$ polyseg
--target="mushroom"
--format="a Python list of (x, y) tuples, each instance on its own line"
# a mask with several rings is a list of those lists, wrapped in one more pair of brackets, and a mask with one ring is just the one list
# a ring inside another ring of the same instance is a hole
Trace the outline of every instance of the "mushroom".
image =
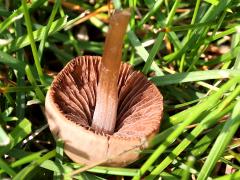
[(162, 95), (154, 84), (147, 79), (140, 71), (134, 71), (130, 65), (126, 63), (121, 63), (121, 52), (123, 40), (130, 14), (128, 10), (122, 10), (114, 13), (110, 20), (110, 27), (106, 38), (103, 57), (97, 56), (79, 56), (70, 61), (56, 77), (53, 82), (47, 94), (45, 104), (45, 111), (51, 132), (55, 136), (64, 140), (64, 151), (73, 161), (84, 164), (90, 165), (100, 161), (109, 166), (125, 166), (137, 160), (140, 156), (140, 150), (147, 148), (149, 146), (149, 142), (159, 130), (160, 122), (162, 117), (163, 105)]

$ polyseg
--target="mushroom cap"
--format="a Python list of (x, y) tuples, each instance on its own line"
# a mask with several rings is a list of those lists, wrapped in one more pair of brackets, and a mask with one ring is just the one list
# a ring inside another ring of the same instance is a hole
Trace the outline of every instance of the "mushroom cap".
[(150, 145), (148, 143), (159, 130), (160, 122), (162, 117), (163, 107), (163, 99), (161, 94), (155, 85), (149, 81), (141, 72), (133, 70), (129, 64), (122, 63), (120, 68), (118, 84), (118, 93), (119, 99), (116, 125), (115, 132), (111, 135), (96, 132), (91, 127), (91, 123), (94, 111), (96, 100), (96, 92), (101, 61), (101, 57), (97, 56), (81, 56), (75, 58), (69, 62), (59, 74), (55, 78), (47, 94), (45, 104), (45, 111), (52, 134), (64, 141), (64, 151), (73, 161), (89, 165), (94, 163), (104, 161), (104, 165), (113, 166), (125, 166), (135, 161), (139, 158), (141, 150), (146, 148)]

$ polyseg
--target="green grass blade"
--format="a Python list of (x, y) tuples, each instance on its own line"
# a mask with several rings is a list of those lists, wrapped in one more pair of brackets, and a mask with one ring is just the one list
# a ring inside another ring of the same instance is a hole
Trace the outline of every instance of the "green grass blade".
[(156, 39), (156, 41), (150, 52), (150, 53), (147, 59), (142, 71), (145, 74), (147, 74), (151, 66), (154, 59), (154, 58), (158, 52), (159, 50), (164, 37), (165, 33), (160, 32)]
[(210, 174), (214, 167), (216, 163), (224, 151), (227, 145), (228, 145), (234, 134), (236, 132), (240, 125), (240, 101), (238, 101), (238, 102), (234, 108), (230, 119), (226, 122), (224, 126), (212, 148), (207, 159), (204, 164), (198, 176), (198, 179), (200, 180), (207, 179), (208, 175), (210, 175)]
[[(154, 58), (159, 51), (161, 45), (164, 37), (166, 33), (160, 32), (157, 37), (153, 47), (152, 48), (149, 55), (143, 68), (143, 73), (146, 74), (147, 74), (154, 59)], [(176, 0), (174, 3), (172, 8), (166, 20), (166, 26), (170, 26), (172, 23), (174, 16), (176, 12), (176, 10), (180, 2), (180, 0)]]
[(0, 159), (0, 168), (2, 169), (8, 174), (12, 177), (13, 177), (17, 174), (16, 173), (5, 161), (1, 158)]
[(19, 123), (9, 135), (10, 135), (12, 142), (11, 141), (11, 146), (13, 147), (22, 141), (26, 136), (30, 134), (32, 130), (32, 126), (31, 122), (27, 119), (26, 118), (24, 119), (20, 122)]
[(11, 15), (11, 13), (6, 9), (2, 7), (0, 7), (0, 16), (7, 17)]
[[(195, 23), (199, 9), (200, 5), (200, 0), (197, 0), (194, 10), (193, 16), (191, 21), (191, 25), (193, 25)], [(182, 66), (184, 66), (184, 62), (185, 60), (186, 54), (184, 53), (181, 58), (180, 66), (179, 71), (182, 72), (184, 67)], [(192, 29), (189, 29), (186, 36), (186, 41), (188, 41), (191, 35), (192, 31)]]
[(73, 177), (66, 177), (67, 176), (63, 177), (67, 180), (69, 178), (69, 180), (71, 179), (84, 180), (108, 180), (105, 178), (103, 178), (92, 174), (87, 172), (84, 172), (78, 175), (74, 175)]
[(154, 5), (142, 19), (139, 23), (139, 25), (137, 26), (141, 27), (151, 16), (152, 15), (158, 10), (159, 10), (159, 9), (163, 2), (163, 0), (157, 0)]
[[(236, 170), (240, 170), (240, 166), (238, 166), (238, 165), (234, 163), (229, 160), (225, 159), (224, 157), (220, 157), (219, 160), (219, 162), (223, 162), (223, 163), (232, 167), (236, 169)], [(226, 151), (228, 148), (227, 146)]]
[[(147, 61), (147, 59), (149, 55), (146, 49), (144, 48), (139, 40), (133, 31), (132, 32), (131, 30), (127, 32), (128, 37), (131, 43), (134, 47), (136, 49), (137, 55), (138, 53), (140, 57), (145, 61)], [(151, 68), (155, 71), (158, 76), (163, 75), (163, 73), (156, 63), (154, 62), (153, 61)]]
[(25, 69), (27, 77), (29, 81), (35, 88), (36, 95), (41, 102), (44, 102), (45, 101), (45, 97), (42, 91), (37, 85), (36, 81), (33, 75), (29, 66), (27, 65)]
[(171, 163), (174, 159), (188, 147), (190, 143), (200, 135), (205, 129), (209, 128), (217, 122), (221, 117), (225, 115), (226, 111), (224, 111), (225, 109), (234, 98), (239, 95), (240, 91), (240, 86), (238, 86), (227, 98), (223, 100), (223, 102), (219, 105), (217, 109), (213, 111), (201, 121), (199, 125), (190, 132), (184, 140), (182, 140), (180, 144), (166, 157), (150, 174), (146, 179), (150, 179), (157, 176), (160, 173)]
[[(18, 92), (16, 95), (16, 112), (17, 116), (20, 120), (24, 118), (25, 112), (25, 93), (21, 92)], [(17, 80), (17, 86), (24, 86), (25, 84), (24, 79), (25, 81), (25, 74), (20, 71), (19, 70), (16, 74)], [(16, 36), (21, 36), (22, 34), (22, 30), (21, 26), (22, 20), (21, 22), (20, 20), (15, 23), (16, 32)], [(24, 53), (23, 49), (21, 49), (16, 52), (16, 59), (19, 61), (24, 62)]]
[[(200, 3), (202, 1), (198, 0), (197, 0), (195, 6), (193, 16), (192, 15), (191, 25), (195, 24), (197, 17), (197, 15), (199, 11)], [(192, 29), (189, 29), (187, 34), (186, 39), (188, 40), (191, 35), (192, 31)]]
[[(229, 152), (239, 163), (240, 161), (240, 154), (238, 153), (233, 152), (235, 151), (229, 150)], [(237, 146), (239, 146), (238, 144)], [(239, 170), (240, 170), (240, 169), (239, 168)]]
[[(116, 175), (125, 176), (133, 176), (137, 174), (138, 173), (138, 169), (126, 168), (108, 167), (100, 166), (96, 166), (96, 167), (89, 169), (86, 171), (90, 172), (102, 174)], [(63, 166), (63, 170), (62, 172), (59, 168), (59, 166), (56, 162), (49, 160), (41, 164), (41, 167), (45, 168), (58, 173), (62, 173), (67, 174), (65, 173), (70, 173), (71, 168), (77, 169), (82, 167), (81, 165), (74, 163), (64, 164)]]
[(9, 144), (10, 143), (10, 139), (7, 134), (4, 130), (0, 124), (0, 147), (3, 146), (5, 146)]
[[(23, 35), (25, 36), (21, 36), (14, 40), (9, 43), (9, 52), (13, 52), (26, 46), (30, 44), (30, 40), (28, 35)], [(52, 35), (57, 32), (63, 29), (65, 24), (67, 21), (67, 16), (63, 17), (65, 18), (60, 18), (52, 23), (48, 33), (48, 36)], [(44, 38), (40, 35), (46, 30), (46, 26), (43, 27), (38, 29), (34, 31), (33, 34), (34, 41), (39, 41)]]
[(206, 42), (207, 43), (218, 40), (219, 39), (225, 36), (230, 35), (237, 32), (240, 27), (239, 25), (237, 25), (233, 27), (217, 34), (208, 38), (205, 40)]
[(55, 53), (58, 58), (60, 62), (61, 61), (64, 65), (68, 63), (69, 61), (70, 60), (74, 58), (71, 54), (66, 53), (65, 51), (60, 49), (55, 45), (46, 43), (47, 48), (48, 48), (54, 52), (54, 55)]
[[(46, 151), (44, 150), (34, 153), (32, 153), (28, 155), (26, 155), (20, 159), (15, 161), (16, 162), (11, 163), (10, 167), (13, 168), (29, 163), (39, 158), (40, 158), (40, 157), (43, 153), (44, 152)], [(0, 172), (0, 174), (6, 171), (3, 169), (1, 169)]]
[(215, 178), (213, 179), (216, 180), (236, 180), (240, 179), (240, 171), (238, 171), (232, 174), (230, 174), (223, 176)]
[[(168, 32), (172, 32), (187, 31), (191, 30), (192, 31), (196, 29), (203, 28), (205, 28), (211, 25), (217, 25), (216, 21), (211, 21), (209, 22), (197, 23), (185, 25), (177, 26), (173, 26), (165, 28), (163, 28), (159, 31)], [(191, 32), (190, 36), (192, 34)]]
[[(8, 17), (2, 22), (0, 24), (0, 34), (5, 30), (13, 23), (16, 21), (17, 21), (23, 17), (22, 9), (23, 9), (21, 5), (16, 11), (15, 11)], [(37, 0), (39, 1), (34, 1), (32, 4), (27, 6), (28, 10), (30, 11), (42, 5), (46, 0)]]
[(165, 140), (167, 136), (177, 128), (177, 126), (171, 126), (170, 128), (166, 129), (155, 136), (153, 140), (151, 141), (149, 146), (151, 146), (149, 147), (155, 146), (159, 144)]
[(22, 61), (18, 61), (14, 58), (8, 54), (1, 51), (0, 52), (0, 63), (1, 63), (5, 64), (14, 69), (15, 69), (20, 72), (24, 74), (25, 69), (25, 65), (27, 65)]
[[(95, 167), (86, 171), (90, 172), (104, 174), (118, 175), (121, 176), (133, 176), (137, 174), (138, 173), (138, 169), (125, 168), (111, 167), (97, 166)], [(76, 166), (74, 167), (78, 168), (81, 166)]]
[(193, 167), (195, 160), (194, 156), (189, 156), (187, 160), (187, 164), (186, 162), (187, 167), (188, 168), (184, 169), (182, 176), (182, 180), (188, 180), (190, 175), (190, 169)]
[(61, 0), (56, 0), (56, 2), (55, 2), (53, 7), (52, 12), (48, 21), (48, 24), (47, 24), (45, 29), (41, 35), (43, 38), (41, 39), (38, 51), (39, 61), (41, 62), (43, 52), (46, 40), (47, 37), (51, 26), (57, 12), (61, 2)]
[(234, 77), (240, 75), (240, 71), (236, 70), (232, 70), (226, 69), (228, 70), (214, 70), (202, 71), (188, 72), (172, 74), (173, 75), (158, 76), (150, 78), (151, 81), (154, 82), (155, 85), (160, 86), (164, 86), (174, 84), (189, 82), (200, 81), (214, 79), (222, 79)]
[[(192, 53), (194, 57), (193, 56), (193, 61), (192, 61), (190, 66), (188, 67), (187, 71), (189, 71), (195, 66), (196, 62), (198, 62), (199, 59), (201, 55), (201, 53), (202, 55), (207, 48), (208, 47), (208, 43), (205, 42), (202, 48), (197, 50), (193, 50)], [(226, 15), (227, 11), (223, 11), (221, 17), (219, 19), (217, 24), (214, 28), (212, 33), (213, 35), (214, 36), (221, 26)]]
[(225, 92), (228, 90), (240, 80), (239, 78), (234, 78), (230, 80), (219, 89), (219, 91), (210, 96), (198, 106), (196, 108), (192, 108), (191, 115), (189, 118), (184, 121), (177, 127), (175, 131), (170, 134), (163, 143), (159, 145), (159, 146), (154, 152), (142, 166), (140, 169), (140, 176), (135, 176), (133, 179), (135, 180), (140, 178), (149, 168), (157, 159), (166, 149), (169, 145), (173, 143), (178, 136), (184, 131), (185, 127), (189, 125), (197, 119), (200, 115), (202, 113), (208, 109), (210, 109), (215, 106), (215, 105)]
[(167, 17), (166, 22), (166, 26), (171, 26), (172, 22), (173, 22), (174, 16), (176, 12), (176, 10), (178, 7), (181, 0), (175, 0), (172, 8), (170, 12)]
[(227, 62), (232, 60), (233, 59), (237, 57), (240, 52), (240, 46), (238, 46), (232, 49), (228, 52), (208, 62), (200, 64), (201, 65), (207, 65), (205, 66), (215, 65), (221, 63)]
[(5, 93), (18, 92), (28, 92), (32, 90), (36, 89), (36, 87), (40, 87), (38, 88), (42, 87), (41, 88), (45, 86), (39, 85), (37, 86), (24, 86), (12, 87), (6, 86), (8, 87), (2, 87), (0, 88), (1, 92)]
[(34, 161), (23, 169), (16, 174), (16, 176), (14, 176), (13, 180), (22, 180), (27, 179), (27, 177), (35, 168), (43, 163), (43, 162), (52, 158), (56, 155), (56, 151), (54, 150), (53, 150), (49, 152), (38, 159)]
[(218, 0), (203, 0), (213, 5), (216, 5), (220, 2)]
[(227, 0), (223, 1), (219, 1), (218, 5), (217, 6), (213, 5), (209, 8), (209, 9), (205, 14), (201, 20), (200, 22), (204, 22), (215, 19), (218, 15), (226, 9), (231, 2), (231, 0)]
[[(201, 156), (204, 152), (205, 153), (208, 148), (211, 144), (216, 138), (220, 132), (223, 126), (223, 124), (219, 124), (208, 133), (199, 140), (194, 146), (191, 151), (191, 154), (195, 157)], [(226, 111), (228, 112), (234, 108), (232, 107), (227, 107), (228, 110)], [(232, 105), (234, 105), (233, 103)]]
[(61, 174), (63, 174), (63, 169), (64, 169), (62, 165), (63, 163), (63, 155), (64, 149), (63, 151), (64, 143), (61, 139), (58, 139), (56, 143), (56, 152), (55, 161), (57, 165), (58, 163), (58, 167), (60, 171), (60, 173), (58, 172), (54, 172), (53, 179), (56, 180), (61, 179)]
[[(207, 31), (209, 27), (207, 28), (195, 29), (192, 34), (188, 41), (185, 43), (181, 50), (177, 51), (167, 56), (165, 56), (165, 60), (166, 60), (169, 62), (173, 60), (179, 59), (186, 51), (195, 47), (194, 49), (196, 49), (203, 43), (199, 43), (197, 46), (196, 43), (199, 40), (204, 39), (208, 31)], [(227, 0), (225, 1), (220, 1), (218, 5), (216, 6), (212, 5), (201, 19), (200, 22), (201, 23), (202, 23), (214, 20), (226, 7), (230, 4), (231, 0)]]
[(76, 41), (72, 42), (74, 41), (70, 42), (72, 41), (67, 41), (65, 44), (67, 45), (71, 43), (76, 43), (76, 47), (77, 46), (82, 50), (90, 51), (95, 53), (101, 55), (103, 51), (103, 43), (99, 42), (89, 41), (88, 42), (84, 41)]
[(20, 159), (12, 163), (11, 166), (12, 167), (14, 168), (22, 165), (33, 161), (39, 158), (40, 158), (40, 156), (47, 150), (40, 150), (42, 151), (32, 153), (28, 155), (27, 155)]
[(4, 21), (0, 23), (0, 33), (1, 33), (8, 28), (11, 24), (20, 19), (23, 17), (23, 13), (21, 11), (22, 8), (21, 7), (13, 13)]
[(180, 50), (182, 46), (180, 41), (176, 33), (174, 32), (167, 32), (166, 34), (168, 38), (173, 45), (176, 50)]
[(4, 147), (0, 147), (0, 155), (1, 155), (8, 152), (11, 149), (19, 143), (28, 135), (31, 133), (31, 125), (32, 125), (30, 121), (28, 119), (24, 118), (20, 123), (19, 121), (19, 124), (10, 132), (9, 137), (11, 141), (12, 142), (8, 145)]
[(240, 51), (239, 51), (236, 59), (234, 64), (233, 69), (240, 70)]
[(36, 45), (34, 39), (34, 38), (32, 30), (32, 26), (29, 13), (27, 8), (27, 4), (26, 0), (22, 0), (23, 11), (24, 13), (25, 21), (27, 28), (27, 30), (31, 46), (32, 51), (35, 64), (40, 80), (43, 85), (45, 85), (45, 80), (41, 66), (38, 55)]

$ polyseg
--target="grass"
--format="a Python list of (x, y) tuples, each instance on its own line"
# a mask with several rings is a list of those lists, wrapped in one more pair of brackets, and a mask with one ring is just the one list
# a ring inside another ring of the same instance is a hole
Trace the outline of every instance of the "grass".
[[(131, 8), (132, 14), (125, 41), (123, 52), (123, 61), (131, 63), (135, 69), (142, 71), (160, 90), (164, 98), (164, 115), (160, 130), (151, 143), (152, 148), (142, 151), (142, 158), (128, 167), (107, 167), (99, 165), (79, 174), (74, 175), (74, 179), (108, 179), (113, 178), (136, 179), (156, 179), (160, 177), (164, 179), (221, 179), (240, 179), (240, 133), (240, 100), (240, 2), (232, 0), (177, 1), (169, 0), (149, 0), (141, 1), (131, 0), (125, 1), (113, 0), (113, 7), (117, 9), (124, 8)], [(0, 179), (8, 178), (17, 179), (62, 179), (71, 179), (71, 174), (83, 166), (70, 161), (63, 151), (63, 141), (54, 139), (49, 130), (43, 113), (45, 96), (54, 76), (75, 56), (88, 54), (95, 55), (102, 55), (104, 36), (107, 30), (108, 6), (104, 1), (99, 1), (93, 4), (87, 1), (59, 1), (36, 0), (30, 1), (0, 1), (0, 156)]]

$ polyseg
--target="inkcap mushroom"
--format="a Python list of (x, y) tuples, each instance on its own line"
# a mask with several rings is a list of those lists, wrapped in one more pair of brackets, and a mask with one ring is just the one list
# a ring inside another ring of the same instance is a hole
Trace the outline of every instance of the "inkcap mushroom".
[(47, 94), (45, 104), (45, 111), (51, 132), (54, 136), (63, 140), (64, 144), (64, 150), (67, 156), (76, 162), (89, 165), (99, 162), (109, 166), (125, 166), (137, 160), (140, 155), (140, 150), (147, 148), (149, 145), (148, 143), (154, 136), (158, 132), (163, 109), (163, 101), (160, 93), (156, 86), (152, 83), (139, 71), (134, 71), (130, 65), (125, 63), (121, 63), (121, 53), (124, 36), (130, 15), (129, 10), (121, 10), (114, 13), (110, 19), (109, 31), (106, 36), (103, 57), (95, 56), (83, 56), (77, 57), (70, 61), (55, 78)]

